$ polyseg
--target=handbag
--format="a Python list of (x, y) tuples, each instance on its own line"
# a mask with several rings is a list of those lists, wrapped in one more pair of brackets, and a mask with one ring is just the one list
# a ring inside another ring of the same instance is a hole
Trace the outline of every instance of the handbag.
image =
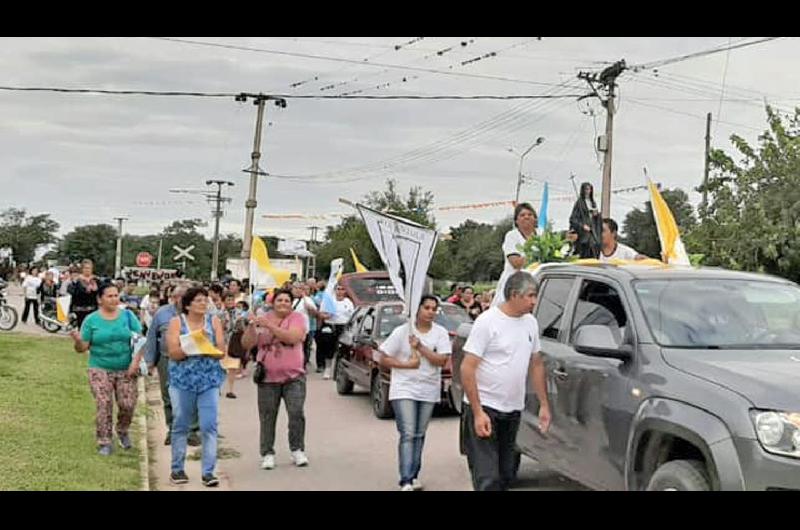
[[(263, 384), (265, 379), (267, 376), (267, 369), (263, 362), (268, 354), (272, 351), (278, 339), (273, 335), (272, 339), (269, 344), (265, 346), (266, 353), (262, 356), (260, 354), (256, 356), (255, 363), (255, 368), (253, 374), (253, 381), (257, 384)], [(285, 318), (277, 325), (280, 327), (286, 319)]]

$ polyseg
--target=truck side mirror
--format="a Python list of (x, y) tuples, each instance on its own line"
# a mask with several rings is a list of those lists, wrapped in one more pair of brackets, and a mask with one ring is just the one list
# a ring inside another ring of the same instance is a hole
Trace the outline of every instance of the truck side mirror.
[(625, 361), (632, 358), (633, 348), (627, 344), (619, 345), (610, 328), (602, 325), (585, 325), (578, 328), (575, 334), (574, 341), (574, 347), (577, 352), (591, 356), (613, 358)]

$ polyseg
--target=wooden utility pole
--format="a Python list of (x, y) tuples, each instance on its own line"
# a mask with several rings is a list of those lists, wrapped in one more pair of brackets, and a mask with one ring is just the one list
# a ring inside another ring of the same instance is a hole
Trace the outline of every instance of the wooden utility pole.
[(707, 190), (710, 160), (710, 150), (712, 113), (708, 112), (707, 117), (705, 143), (704, 177), (703, 179), (702, 204), (704, 210), (707, 206)]
[[(606, 120), (605, 143), (601, 148), (604, 152), (604, 158), (602, 184), (601, 213), (603, 217), (610, 217), (612, 166), (613, 129), (613, 120), (615, 112), (615, 90), (617, 77), (623, 73), (627, 67), (624, 60), (620, 60), (598, 74), (594, 73), (580, 72), (577, 77), (584, 80), (590, 85), (592, 92), (588, 97), (598, 97), (606, 110)], [(605, 92), (605, 98), (598, 92), (598, 87)]]
[(230, 202), (231, 198), (222, 197), (222, 185), (234, 186), (234, 182), (219, 180), (207, 180), (206, 185), (208, 186), (213, 184), (217, 185), (216, 193), (208, 198), (216, 205), (212, 213), (215, 219), (215, 223), (213, 243), (211, 276), (211, 280), (215, 282), (218, 278), (219, 244), (219, 226), (220, 220), (223, 214), (222, 207), (222, 202)]

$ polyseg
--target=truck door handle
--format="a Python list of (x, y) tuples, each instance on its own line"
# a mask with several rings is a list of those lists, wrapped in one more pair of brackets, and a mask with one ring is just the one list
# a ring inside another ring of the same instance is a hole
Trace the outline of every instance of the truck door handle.
[(569, 374), (561, 369), (560, 368), (556, 368), (552, 370), (552, 373), (557, 377), (561, 379), (565, 379), (568, 378)]

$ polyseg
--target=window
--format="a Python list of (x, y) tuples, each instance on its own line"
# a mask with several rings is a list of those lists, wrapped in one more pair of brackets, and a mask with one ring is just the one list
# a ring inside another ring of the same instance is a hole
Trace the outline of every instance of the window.
[(581, 286), (572, 326), (571, 337), (573, 337), (578, 328), (585, 325), (600, 325), (609, 327), (618, 345), (622, 345), (627, 323), (627, 316), (621, 299), (617, 291), (607, 284), (592, 280), (585, 280)]
[(402, 313), (403, 308), (401, 304), (396, 305), (385, 306), (381, 309), (379, 335), (381, 339), (387, 338), (395, 328), (405, 323), (406, 320)]
[(562, 327), (562, 322), (564, 311), (568, 297), (574, 281), (574, 278), (551, 278), (544, 281), (543, 290), (537, 305), (538, 307), (536, 315), (543, 337), (553, 339), (558, 339), (558, 335)]

